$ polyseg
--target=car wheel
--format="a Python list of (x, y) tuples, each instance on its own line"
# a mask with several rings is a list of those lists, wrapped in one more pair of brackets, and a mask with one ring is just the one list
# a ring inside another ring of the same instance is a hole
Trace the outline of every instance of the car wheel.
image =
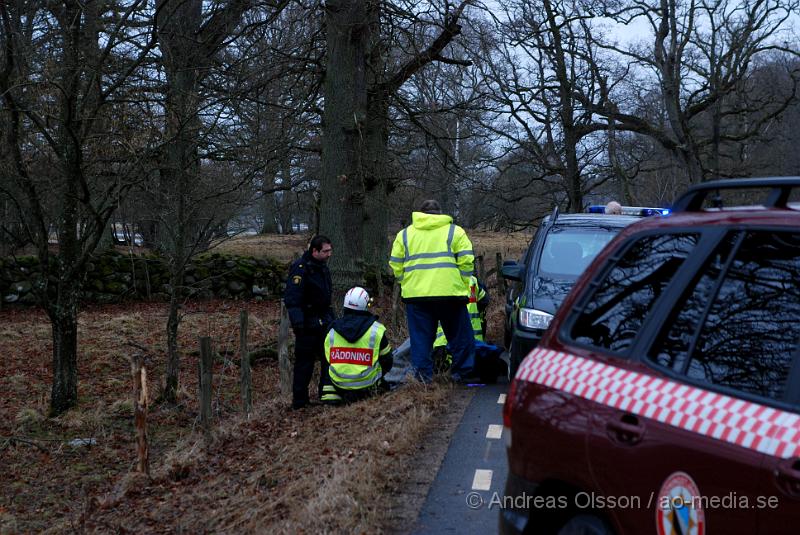
[(613, 535), (613, 531), (603, 519), (592, 515), (582, 514), (573, 517), (558, 531), (558, 535)]

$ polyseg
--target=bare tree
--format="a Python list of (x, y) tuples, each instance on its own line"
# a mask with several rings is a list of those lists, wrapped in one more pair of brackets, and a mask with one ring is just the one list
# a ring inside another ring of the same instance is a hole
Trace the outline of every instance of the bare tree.
[[(588, 109), (613, 121), (619, 128), (651, 137), (680, 160), (689, 182), (697, 182), (720, 173), (723, 167), (719, 157), (725, 144), (739, 144), (762, 134), (767, 126), (784, 112), (797, 96), (797, 80), (800, 75), (796, 62), (782, 62), (791, 84), (779, 93), (774, 91), (762, 93), (765, 98), (754, 101), (758, 94), (750, 92), (749, 100), (738, 97), (754, 75), (760, 62), (775, 53), (797, 55), (797, 49), (791, 41), (789, 20), (800, 4), (794, 0), (759, 0), (742, 2), (731, 0), (712, 2), (661, 0), (654, 4), (634, 2), (611, 14), (619, 21), (626, 23), (638, 17), (648, 22), (652, 44), (640, 43), (626, 47), (608, 43), (600, 45), (634, 67), (629, 75), (608, 85), (598, 102), (583, 101)], [(630, 103), (654, 86), (658, 88), (664, 112), (664, 121), (654, 122), (641, 117)]]
[[(53, 380), (50, 410), (57, 415), (77, 403), (77, 323), (80, 289), (91, 253), (95, 250), (120, 197), (143, 175), (142, 164), (153, 143), (136, 117), (137, 105), (129, 82), (138, 75), (154, 44), (147, 30), (148, 15), (145, 1), (122, 3), (109, 0), (85, 3), (68, 0), (57, 2), (0, 2), (0, 46), (2, 62), (0, 85), (3, 136), (0, 160), (4, 177), (0, 193), (17, 213), (16, 220), (25, 240), (36, 245), (40, 267), (34, 288), (51, 321), (53, 341)], [(52, 254), (48, 242), (55, 235), (58, 241), (58, 251)]]
[[(599, 53), (591, 35), (595, 32), (591, 4), (565, 2), (518, 0), (504, 4), (503, 12), (494, 17), (494, 28), (486, 28), (480, 63), (492, 92), (494, 117), (487, 126), (494, 131), (507, 151), (516, 157), (500, 160), (512, 165), (525, 153), (533, 168), (525, 181), (510, 184), (517, 196), (534, 187), (547, 189), (560, 188), (563, 193), (562, 201), (570, 210), (582, 210), (585, 195), (608, 179), (607, 173), (597, 170), (607, 164), (601, 156), (605, 149), (607, 138), (600, 134), (608, 128), (606, 123), (597, 121), (593, 109), (601, 100), (604, 80), (613, 75), (615, 66)], [(537, 182), (545, 182), (550, 186), (535, 186)]]
[[(221, 182), (210, 175), (215, 169), (202, 169), (200, 147), (227, 110), (218, 102), (209, 102), (203, 85), (210, 75), (220, 52), (235, 33), (245, 12), (252, 4), (247, 0), (233, 0), (213, 4), (205, 10), (202, 0), (159, 0), (157, 4), (156, 25), (166, 90), (164, 102), (165, 122), (165, 143), (162, 149), (155, 206), (159, 206), (160, 242), (170, 266), (170, 299), (167, 326), (167, 366), (163, 398), (175, 403), (178, 384), (180, 360), (177, 336), (180, 319), (179, 309), (186, 266), (193, 255), (204, 249), (221, 224), (231, 216), (230, 210), (225, 210), (226, 205), (235, 204), (241, 183), (236, 181), (237, 173), (230, 173), (234, 180)], [(276, 10), (283, 9), (284, 2)]]
[(390, 106), (398, 91), (405, 83), (433, 61), (458, 62), (444, 54), (445, 49), (461, 31), (460, 21), (468, 1), (452, 7), (449, 2), (428, 4), (371, 2), (364, 0), (335, 0), (326, 2), (327, 58), (324, 92), (325, 96), (321, 188), (321, 230), (330, 236), (341, 252), (334, 256), (332, 264), (335, 286), (345, 288), (361, 282), (365, 271), (379, 270), (387, 257), (388, 195), (391, 186), (386, 175), (389, 138)]
[[(219, 156), (234, 160), (252, 173), (254, 183), (260, 190), (260, 232), (290, 232), (292, 212), (311, 224), (310, 214), (296, 214), (293, 191), (316, 190), (318, 176), (313, 171), (313, 161), (319, 159), (320, 145), (322, 59), (324, 48), (321, 11), (290, 3), (278, 14), (256, 8), (245, 14), (245, 28), (230, 45), (226, 54), (226, 78), (230, 79), (230, 72), (236, 72), (235, 88), (229, 86), (220, 94), (232, 95), (229, 105), (237, 119), (236, 129), (217, 129), (224, 133), (225, 152)], [(270, 17), (270, 23), (264, 24), (265, 17)]]

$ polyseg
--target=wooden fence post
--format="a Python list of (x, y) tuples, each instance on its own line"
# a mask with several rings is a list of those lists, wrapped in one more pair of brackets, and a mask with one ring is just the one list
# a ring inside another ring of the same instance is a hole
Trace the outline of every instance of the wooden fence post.
[(134, 424), (137, 438), (137, 462), (136, 471), (149, 476), (149, 454), (147, 428), (148, 400), (148, 394), (146, 373), (146, 369), (143, 365), (143, 357), (140, 355), (136, 355), (131, 358), (131, 372), (133, 380), (134, 389), (133, 394)]
[(251, 374), (250, 361), (247, 344), (248, 328), (248, 312), (245, 307), (240, 312), (240, 351), (241, 373), (240, 377), (241, 387), (242, 409), (246, 418), (249, 418), (251, 412), (252, 402)]
[(211, 347), (211, 337), (200, 337), (200, 364), (199, 369), (200, 401), (200, 411), (201, 423), (205, 430), (210, 430), (211, 416), (212, 386), (212, 377), (213, 357)]
[(499, 251), (496, 254), (496, 272), (497, 284), (498, 292), (499, 296), (505, 298), (507, 290), (506, 281), (502, 274), (502, 268), (503, 262), (502, 255)]
[(291, 397), (292, 393), (292, 370), (289, 358), (288, 343), (289, 345), (289, 329), (290, 323), (288, 313), (285, 304), (281, 300), (280, 319), (278, 338), (278, 350), (279, 372), (280, 392), (283, 397)]
[(486, 277), (484, 261), (484, 255), (480, 255), (475, 258), (476, 262), (476, 274), (479, 280), (485, 285), (487, 284), (485, 279)]

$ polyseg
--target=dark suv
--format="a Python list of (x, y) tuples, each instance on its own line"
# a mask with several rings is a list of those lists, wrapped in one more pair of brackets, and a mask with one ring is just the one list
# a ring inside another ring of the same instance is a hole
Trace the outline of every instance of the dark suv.
[[(796, 534), (800, 525), (800, 202), (800, 177), (709, 182), (695, 187), (675, 203), (673, 216), (649, 218), (624, 229), (591, 263), (560, 308), (538, 347), (523, 360), (509, 390), (503, 412), (510, 470), (501, 504), (500, 525), (502, 533), (683, 534)], [(750, 205), (728, 208), (727, 197), (750, 200)]]
[(594, 213), (578, 214), (560, 214), (555, 209), (553, 214), (544, 218), (521, 262), (506, 262), (502, 269), (502, 275), (513, 282), (509, 290), (506, 303), (505, 344), (509, 354), (509, 367), (510, 377), (514, 376), (521, 360), (537, 345), (555, 313), (579, 276), (593, 259), (613, 237), (625, 227), (641, 218), (637, 216), (621, 215), (607, 215)]

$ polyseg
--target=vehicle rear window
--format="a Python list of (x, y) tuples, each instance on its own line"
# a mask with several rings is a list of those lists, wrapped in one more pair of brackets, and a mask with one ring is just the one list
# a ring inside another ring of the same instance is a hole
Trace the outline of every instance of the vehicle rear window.
[(753, 231), (745, 234), (720, 282), (721, 268), (734, 243), (731, 238), (720, 246), (720, 253), (698, 282), (694, 290), (682, 307), (657, 353), (657, 361), (702, 382), (726, 387), (776, 400), (783, 399), (787, 380), (800, 337), (800, 233)]
[(547, 235), (539, 262), (539, 270), (532, 270), (538, 276), (559, 280), (574, 280), (585, 270), (588, 265), (614, 236), (622, 229), (620, 228), (605, 229), (599, 228), (595, 229), (567, 230), (555, 227)]
[(695, 246), (699, 238), (697, 234), (663, 234), (643, 237), (633, 243), (600, 283), (572, 326), (571, 337), (577, 342), (620, 353), (628, 349), (632, 344), (647, 314)]

